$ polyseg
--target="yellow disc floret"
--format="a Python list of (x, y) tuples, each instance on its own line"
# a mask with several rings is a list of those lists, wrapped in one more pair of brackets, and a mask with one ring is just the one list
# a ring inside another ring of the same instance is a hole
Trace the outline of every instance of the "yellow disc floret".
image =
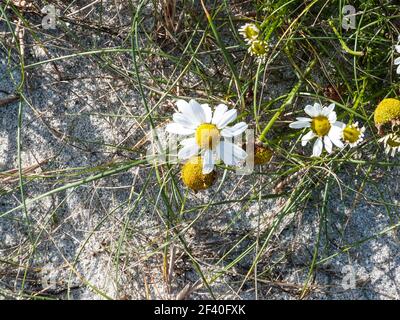
[(398, 136), (397, 138), (397, 136), (393, 134), (393, 135), (388, 138), (387, 141), (387, 145), (391, 147), (392, 148), (396, 148), (400, 147), (400, 140)]
[(360, 139), (361, 131), (360, 129), (354, 126), (350, 125), (347, 125), (343, 131), (343, 139), (347, 142), (352, 143), (352, 144), (357, 142)]
[(375, 124), (378, 128), (385, 124), (390, 123), (394, 124), (399, 121), (400, 121), (400, 100), (392, 98), (389, 98), (382, 100), (377, 107), (374, 114), (374, 118)]
[(189, 158), (188, 162), (183, 165), (181, 172), (182, 181), (186, 186), (195, 191), (204, 190), (208, 188), (212, 185), (216, 178), (216, 172), (214, 171), (208, 174), (202, 174), (202, 161), (201, 157), (194, 157), (190, 159)]
[(255, 40), (257, 41), (253, 41), (249, 49), (251, 54), (261, 57), (266, 55), (267, 51), (267, 46), (265, 41), (259, 40)]
[(327, 117), (323, 116), (320, 116), (313, 118), (311, 124), (311, 128), (316, 135), (320, 137), (326, 136), (329, 132), (331, 128), (331, 125)]
[(196, 143), (197, 143), (199, 147), (206, 149), (211, 149), (216, 146), (219, 142), (220, 140), (220, 132), (217, 127), (213, 124), (204, 123), (197, 127), (195, 135)]
[(263, 165), (267, 163), (271, 160), (273, 154), (272, 150), (260, 144), (256, 144), (254, 147), (254, 164), (259, 165)]
[(384, 143), (385, 148), (385, 152), (393, 157), (396, 153), (396, 152), (400, 152), (400, 135), (399, 135), (395, 133), (390, 133), (379, 140), (379, 141)]
[(257, 39), (259, 34), (259, 30), (257, 26), (255, 24), (249, 23), (247, 24), (245, 24), (242, 28), (238, 29), (245, 39), (245, 40), (250, 42), (255, 40)]

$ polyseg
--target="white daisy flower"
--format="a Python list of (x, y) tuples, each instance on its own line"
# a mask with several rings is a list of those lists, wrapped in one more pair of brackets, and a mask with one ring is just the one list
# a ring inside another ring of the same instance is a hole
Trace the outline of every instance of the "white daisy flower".
[(266, 41), (262, 40), (256, 40), (252, 42), (248, 50), (250, 54), (251, 55), (257, 57), (257, 60), (262, 62), (263, 61), (264, 61), (267, 55), (268, 51), (268, 45)]
[(258, 27), (253, 23), (247, 23), (238, 29), (239, 32), (243, 37), (245, 41), (249, 44), (250, 44), (258, 38), (260, 31)]
[(360, 143), (363, 141), (364, 137), (365, 127), (360, 128), (358, 122), (356, 122), (346, 126), (346, 125), (343, 126), (342, 137), (343, 141), (351, 147), (355, 147)]
[[(215, 162), (221, 159), (226, 165), (238, 166), (247, 158), (247, 153), (240, 147), (228, 141), (244, 132), (248, 127), (245, 122), (240, 122), (232, 126), (227, 126), (236, 119), (237, 115), (236, 109), (229, 109), (226, 105), (221, 104), (216, 107), (213, 113), (208, 104), (200, 104), (193, 99), (188, 102), (181, 100), (176, 101), (179, 112), (173, 114), (173, 118), (174, 122), (167, 125), (166, 130), (170, 133), (181, 135), (191, 135), (179, 143), (184, 147), (178, 153), (178, 158), (183, 160), (188, 159), (200, 153), (202, 158), (203, 168), (203, 174), (207, 174), (213, 171)], [(223, 136), (223, 141), (220, 140)]]
[(382, 138), (378, 140), (378, 141), (383, 143), (385, 148), (385, 153), (393, 157), (397, 153), (395, 152), (400, 152), (400, 135), (396, 133), (392, 133), (388, 134)]
[[(397, 57), (394, 61), (394, 65), (397, 65), (398, 66), (396, 72), (396, 73), (400, 75), (400, 57)], [(396, 47), (395, 48), (396, 52), (400, 54), (400, 34), (398, 37), (398, 44), (394, 46)]]
[(327, 107), (323, 107), (316, 102), (313, 106), (307, 105), (304, 110), (311, 118), (303, 117), (296, 118), (298, 121), (292, 122), (289, 126), (294, 129), (311, 128), (311, 130), (302, 137), (302, 146), (305, 146), (308, 142), (314, 138), (317, 138), (313, 147), (313, 157), (317, 157), (321, 155), (324, 146), (328, 153), (332, 153), (333, 144), (340, 148), (345, 147), (341, 140), (343, 128), (344, 124), (336, 120), (337, 116), (334, 110), (335, 104), (332, 104)]

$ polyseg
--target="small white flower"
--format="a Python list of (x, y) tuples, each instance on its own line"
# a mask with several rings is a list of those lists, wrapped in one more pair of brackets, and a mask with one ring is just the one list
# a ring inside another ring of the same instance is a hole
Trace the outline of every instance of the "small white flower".
[[(226, 105), (221, 104), (216, 107), (213, 113), (208, 104), (200, 104), (193, 99), (188, 102), (181, 100), (176, 101), (179, 112), (173, 113), (173, 118), (174, 122), (167, 125), (166, 130), (170, 133), (181, 135), (190, 135), (191, 137), (185, 139), (180, 142), (183, 147), (178, 153), (178, 158), (183, 160), (188, 159), (200, 153), (202, 158), (203, 168), (203, 174), (207, 174), (213, 171), (215, 162), (221, 159), (226, 165), (236, 166), (240, 164), (247, 158), (247, 154), (243, 149), (229, 141), (233, 138), (243, 133), (248, 127), (245, 122), (240, 122), (230, 127), (228, 125), (236, 119), (237, 115), (236, 109), (229, 109)], [(223, 136), (223, 141), (220, 140)]]
[(248, 50), (250, 54), (251, 55), (257, 57), (257, 60), (263, 62), (263, 60), (264, 62), (268, 52), (268, 45), (266, 41), (260, 40), (256, 40), (252, 42)]
[(400, 135), (396, 133), (392, 133), (388, 134), (382, 138), (378, 140), (378, 141), (383, 143), (385, 148), (385, 153), (393, 157), (397, 153), (395, 152), (400, 152)]
[(357, 122), (347, 125), (343, 125), (342, 137), (343, 141), (351, 147), (355, 147), (363, 141), (364, 137), (365, 127), (360, 128), (358, 122)]
[(312, 157), (316, 157), (320, 156), (324, 146), (328, 153), (332, 153), (333, 144), (340, 148), (345, 147), (341, 140), (343, 128), (345, 125), (341, 122), (337, 121), (337, 116), (334, 110), (335, 104), (332, 104), (327, 107), (322, 107), (320, 104), (316, 103), (313, 105), (307, 105), (304, 110), (311, 118), (303, 117), (296, 118), (298, 121), (292, 122), (289, 126), (294, 129), (311, 128), (311, 130), (302, 137), (302, 146), (305, 146), (308, 142), (314, 138), (317, 138), (314, 144)]
[[(397, 57), (394, 61), (394, 65), (397, 65), (398, 66), (396, 72), (396, 73), (400, 75), (400, 57)], [(395, 48), (396, 52), (400, 54), (400, 34), (398, 37), (398, 44), (394, 46), (396, 47)]]
[(243, 37), (245, 41), (249, 44), (250, 44), (258, 38), (260, 31), (257, 26), (253, 23), (247, 23), (238, 29), (239, 32)]

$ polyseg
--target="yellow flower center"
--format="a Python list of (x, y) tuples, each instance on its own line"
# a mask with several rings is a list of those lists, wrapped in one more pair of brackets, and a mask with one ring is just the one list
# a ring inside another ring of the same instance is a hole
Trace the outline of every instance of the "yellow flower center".
[(254, 41), (251, 46), (251, 50), (255, 55), (262, 56), (266, 54), (267, 50), (265, 43), (262, 41), (256, 40), (258, 41)]
[(259, 31), (258, 30), (254, 25), (249, 25), (245, 27), (244, 31), (246, 38), (251, 39), (256, 39), (258, 36)]
[(265, 147), (261, 145), (255, 145), (254, 150), (254, 163), (257, 165), (263, 165), (267, 163), (271, 160), (273, 154), (271, 149)]
[(400, 147), (400, 139), (396, 139), (396, 137), (389, 137), (389, 139), (387, 141), (387, 146), (388, 144), (391, 148), (395, 148)]
[(375, 110), (374, 117), (375, 124), (378, 126), (387, 123), (400, 119), (400, 100), (392, 98), (387, 98), (383, 100), (382, 100)]
[(197, 191), (204, 190), (212, 186), (217, 177), (215, 170), (208, 174), (202, 174), (202, 161), (201, 157), (194, 157), (189, 159), (187, 163), (182, 167), (181, 174), (182, 180), (184, 184), (192, 190)]
[(331, 125), (327, 117), (323, 116), (314, 117), (311, 123), (311, 128), (315, 134), (321, 137), (326, 136), (329, 132), (331, 128)]
[(352, 143), (354, 143), (358, 141), (360, 137), (361, 132), (360, 131), (358, 128), (351, 126), (346, 126), (346, 127), (343, 131), (343, 137), (345, 141)]
[(217, 127), (213, 124), (204, 123), (197, 127), (195, 135), (196, 143), (202, 148), (207, 149), (211, 149), (217, 145), (219, 143), (220, 139), (220, 132)]

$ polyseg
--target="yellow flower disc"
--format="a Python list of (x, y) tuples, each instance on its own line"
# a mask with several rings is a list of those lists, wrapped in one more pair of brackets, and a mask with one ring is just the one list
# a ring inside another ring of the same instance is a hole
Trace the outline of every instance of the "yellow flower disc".
[(392, 136), (391, 134), (387, 140), (386, 144), (391, 148), (396, 148), (400, 147), (400, 139), (394, 134), (392, 134)]
[(250, 49), (253, 54), (257, 56), (264, 56), (267, 52), (267, 47), (265, 41), (259, 40), (255, 40), (257, 41), (252, 42)]
[(271, 160), (273, 153), (270, 149), (260, 144), (256, 144), (254, 147), (254, 164), (259, 165), (263, 165), (267, 163)]
[(197, 127), (195, 135), (196, 143), (202, 148), (207, 149), (211, 149), (217, 145), (219, 143), (220, 139), (220, 133), (217, 127), (213, 124), (205, 123)]
[(320, 137), (326, 136), (329, 132), (331, 128), (331, 125), (327, 117), (323, 116), (314, 117), (311, 123), (311, 128), (315, 134), (319, 136)]
[(375, 126), (379, 127), (390, 122), (394, 123), (399, 120), (400, 120), (400, 100), (392, 98), (388, 98), (383, 100), (382, 100), (377, 107), (375, 111), (374, 116)]
[(359, 140), (361, 133), (360, 129), (359, 129), (356, 127), (349, 125), (345, 127), (345, 128), (343, 131), (343, 139), (347, 142), (351, 143), (355, 143)]
[(251, 40), (251, 41), (256, 40), (259, 34), (259, 30), (258, 29), (254, 24), (248, 24), (244, 27), (243, 32), (243, 33), (246, 39)]
[(187, 162), (183, 165), (181, 172), (182, 181), (186, 186), (195, 191), (203, 190), (207, 189), (212, 186), (212, 185), (216, 179), (216, 172), (214, 171), (208, 174), (202, 174), (202, 161), (201, 157), (193, 157)]

